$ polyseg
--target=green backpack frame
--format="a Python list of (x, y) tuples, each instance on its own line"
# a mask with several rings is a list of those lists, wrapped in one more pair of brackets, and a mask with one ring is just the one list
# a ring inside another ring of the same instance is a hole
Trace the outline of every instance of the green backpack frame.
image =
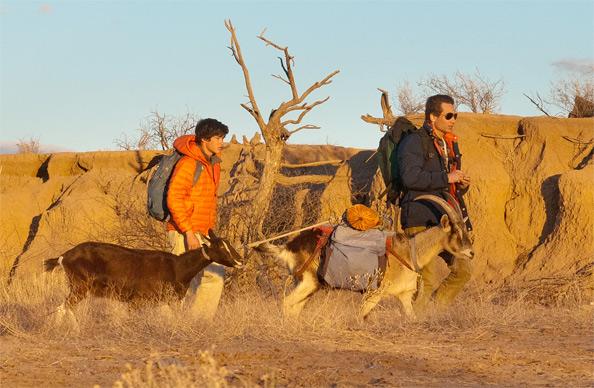
[[(401, 180), (398, 162), (398, 146), (404, 137), (412, 133), (421, 131), (414, 124), (404, 117), (399, 117), (380, 140), (376, 153), (378, 164), (386, 189), (381, 194), (379, 198), (380, 199), (387, 195), (386, 202), (397, 205), (402, 197), (405, 189)], [(429, 136), (421, 136), (425, 156), (426, 160), (430, 151)]]

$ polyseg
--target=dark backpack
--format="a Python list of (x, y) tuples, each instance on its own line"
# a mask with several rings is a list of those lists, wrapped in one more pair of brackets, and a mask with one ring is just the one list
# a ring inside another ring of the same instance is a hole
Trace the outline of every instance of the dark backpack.
[[(158, 164), (155, 172), (150, 179), (148, 183), (147, 198), (147, 205), (148, 213), (154, 218), (160, 221), (167, 221), (170, 217), (170, 213), (167, 204), (167, 193), (169, 184), (169, 180), (177, 163), (184, 155), (175, 150), (171, 154), (163, 155)], [(196, 168), (193, 179), (193, 186), (197, 183), (203, 168), (202, 162), (196, 161)]]
[[(412, 133), (419, 131), (414, 124), (404, 117), (399, 117), (380, 140), (376, 153), (378, 164), (386, 189), (381, 194), (379, 198), (380, 199), (387, 195), (386, 201), (395, 205), (401, 199), (404, 189), (400, 175), (397, 157), (398, 153), (398, 146), (404, 137)], [(429, 152), (429, 147), (428, 142), (425, 138), (431, 139), (427, 136), (422, 136), (422, 143), (426, 157)]]

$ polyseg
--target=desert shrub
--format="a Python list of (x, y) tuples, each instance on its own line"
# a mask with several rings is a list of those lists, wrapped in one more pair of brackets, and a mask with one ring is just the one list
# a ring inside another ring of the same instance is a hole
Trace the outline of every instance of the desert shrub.
[(453, 76), (441, 75), (431, 75), (426, 79), (419, 82), (419, 85), (424, 87), (427, 91), (427, 94), (436, 93), (449, 95), (455, 99), (457, 105), (462, 105), (467, 107), (471, 112), (478, 113), (493, 113), (497, 111), (500, 100), (504, 93), (504, 83), (502, 79), (496, 81), (492, 81), (483, 76), (477, 68), (474, 74), (464, 73), (458, 70)]
[(127, 134), (123, 134), (119, 139), (113, 141), (120, 149), (127, 150), (146, 150), (157, 149), (166, 150), (171, 149), (174, 140), (180, 136), (192, 133), (199, 119), (196, 115), (188, 112), (184, 115), (176, 116), (169, 116), (165, 114), (161, 114), (157, 111), (152, 111), (140, 124), (136, 131), (138, 136), (129, 138)]
[[(573, 118), (594, 117), (594, 66), (590, 63), (574, 63), (570, 61), (562, 61), (552, 64), (562, 71), (561, 76), (550, 82), (549, 97), (543, 98), (538, 92), (531, 96), (524, 94), (533, 104), (538, 110), (549, 116), (553, 115)], [(562, 110), (559, 112), (553, 111), (554, 107)]]
[(397, 88), (397, 92), (398, 106), (399, 110), (403, 115), (407, 115), (416, 114), (424, 112), (425, 105), (425, 101), (419, 96), (415, 95), (408, 81), (405, 82)]
[(594, 70), (588, 74), (576, 75), (562, 79), (557, 80), (551, 83), (550, 94), (551, 103), (562, 110), (562, 114), (568, 117), (573, 117), (577, 118), (594, 116), (594, 81), (592, 80), (594, 75)]
[(97, 183), (102, 187), (105, 195), (103, 200), (114, 213), (116, 221), (116, 225), (107, 225), (95, 236), (97, 241), (109, 241), (126, 247), (142, 249), (169, 250), (170, 246), (167, 237), (165, 223), (156, 220), (149, 215), (146, 206), (146, 184), (139, 179), (134, 179), (130, 184), (130, 176), (119, 180), (114, 180), (106, 176)]
[(21, 139), (17, 142), (16, 147), (17, 145), (17, 153), (33, 153), (35, 154), (40, 153), (40, 144), (39, 139), (35, 138), (34, 138), (27, 139)]

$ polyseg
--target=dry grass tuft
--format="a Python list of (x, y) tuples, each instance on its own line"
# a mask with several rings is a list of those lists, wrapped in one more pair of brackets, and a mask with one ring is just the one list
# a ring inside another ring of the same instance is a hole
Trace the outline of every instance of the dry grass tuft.
[(199, 387), (218, 388), (223, 388), (229, 386), (228, 382), (232, 377), (229, 371), (225, 368), (220, 366), (209, 351), (201, 351), (195, 364), (190, 366), (185, 366), (180, 361), (173, 358), (156, 360), (149, 360), (146, 364), (144, 368), (134, 368), (128, 364), (127, 367), (127, 372), (123, 373), (120, 379), (113, 384), (114, 388), (154, 388), (158, 387), (185, 388)]

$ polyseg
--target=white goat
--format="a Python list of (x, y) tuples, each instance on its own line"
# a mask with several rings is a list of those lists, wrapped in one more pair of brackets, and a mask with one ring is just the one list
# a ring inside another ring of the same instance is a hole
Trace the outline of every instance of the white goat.
[[(473, 258), (472, 244), (461, 217), (444, 199), (433, 195), (423, 195), (415, 199), (431, 201), (443, 209), (445, 213), (441, 218), (439, 225), (430, 228), (410, 238), (403, 234), (395, 234), (392, 240), (392, 252), (387, 252), (387, 265), (384, 273), (380, 275), (378, 290), (367, 292), (360, 310), (361, 317), (365, 318), (384, 296), (389, 295), (396, 296), (402, 304), (405, 314), (412, 319), (415, 315), (412, 306), (412, 299), (417, 290), (418, 272), (442, 251), (447, 251), (455, 257)], [(297, 284), (293, 291), (284, 299), (283, 308), (285, 315), (295, 317), (299, 315), (308, 299), (323, 283), (318, 277), (319, 257), (315, 257), (316, 246), (323, 233), (320, 229), (311, 229), (302, 232), (282, 246), (275, 246), (267, 243), (259, 246), (255, 250), (273, 255), (287, 266)], [(406, 268), (401, 262), (409, 263), (410, 269)]]

